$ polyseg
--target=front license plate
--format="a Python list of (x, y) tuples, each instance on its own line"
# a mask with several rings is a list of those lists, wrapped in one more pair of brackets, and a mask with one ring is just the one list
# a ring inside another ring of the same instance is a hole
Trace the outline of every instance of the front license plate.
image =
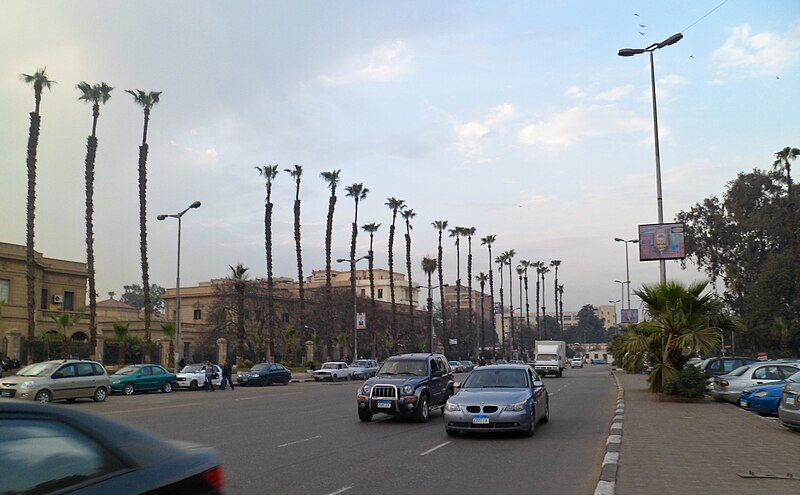
[(796, 402), (796, 396), (797, 395), (789, 393), (791, 394), (787, 394), (786, 399), (786, 403), (789, 405), (794, 405)]
[(748, 402), (744, 400), (742, 400), (740, 401), (740, 405), (742, 408), (746, 408), (748, 406)]
[(489, 416), (485, 416), (481, 415), (483, 416), (476, 416), (472, 419), (473, 424), (484, 425), (489, 424)]
[(11, 395), (11, 391), (9, 390), (2, 390), (2, 392), (0, 392), (1, 395), (5, 397), (10, 397)]
[(379, 400), (377, 403), (377, 407), (380, 408), (391, 408), (392, 404), (391, 401), (385, 400)]

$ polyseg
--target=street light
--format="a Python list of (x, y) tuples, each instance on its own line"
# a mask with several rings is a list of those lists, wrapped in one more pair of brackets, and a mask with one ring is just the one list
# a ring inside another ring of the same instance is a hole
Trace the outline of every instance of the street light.
[(626, 281), (615, 280), (615, 282), (621, 284), (621, 301), (623, 302), (622, 306), (624, 309), (624, 299), (625, 301), (624, 294), (625, 284), (630, 283)]
[[(629, 268), (628, 245), (629, 243), (636, 244), (640, 241), (637, 239), (626, 240), (618, 237), (613, 240), (620, 242), (625, 242), (626, 266), (626, 281), (628, 285), (628, 292), (627, 290), (628, 298), (628, 304), (627, 308), (630, 309), (630, 279)], [(624, 299), (622, 302), (624, 307)]]
[(371, 255), (366, 255), (361, 257), (353, 259), (354, 258), (340, 258), (335, 261), (340, 262), (349, 262), (350, 265), (353, 288), (353, 307), (354, 329), (353, 360), (359, 359), (357, 348), (358, 317), (357, 308), (357, 299), (355, 291), (355, 266), (357, 262), (366, 259), (371, 259)]
[[(675, 44), (684, 37), (680, 32), (659, 43), (655, 43), (645, 48), (633, 49), (635, 48), (624, 48), (619, 50), (618, 55), (624, 57), (628, 57), (647, 52), (650, 60), (651, 85), (654, 129), (655, 157), (657, 189), (658, 223), (663, 225), (663, 213), (662, 194), (661, 177), (660, 156), (657, 114), (656, 93), (653, 52), (658, 49)], [(659, 263), (661, 284), (666, 283), (666, 275), (665, 260), (660, 258)]]
[(164, 214), (156, 216), (158, 220), (162, 221), (168, 218), (176, 218), (178, 222), (177, 253), (176, 297), (176, 321), (175, 344), (174, 356), (176, 371), (181, 352), (180, 351), (181, 316), (180, 295), (180, 266), (181, 244), (181, 218), (188, 210), (198, 208), (202, 205), (200, 201), (195, 201), (187, 208), (176, 214)]

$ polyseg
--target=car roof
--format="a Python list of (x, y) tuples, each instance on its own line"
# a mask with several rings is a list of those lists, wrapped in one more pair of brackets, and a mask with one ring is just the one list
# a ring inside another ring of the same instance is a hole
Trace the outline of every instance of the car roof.
[(423, 359), (431, 357), (443, 357), (443, 355), (438, 353), (408, 353), (404, 354), (397, 354), (389, 357), (387, 360), (402, 359)]

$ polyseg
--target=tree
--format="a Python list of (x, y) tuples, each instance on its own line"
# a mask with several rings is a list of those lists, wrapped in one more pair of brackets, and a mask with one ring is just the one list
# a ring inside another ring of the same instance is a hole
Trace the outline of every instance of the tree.
[(475, 278), (478, 282), (480, 286), (481, 296), (480, 309), (481, 313), (480, 324), (480, 357), (482, 357), (485, 350), (485, 323), (484, 292), (485, 286), (488, 279), (488, 275), (484, 272), (480, 272)]
[(391, 317), (391, 332), (393, 337), (397, 337), (396, 310), (395, 290), (393, 264), (393, 246), (395, 230), (396, 219), (398, 212), (404, 209), (404, 200), (391, 197), (387, 199), (386, 205), (392, 212), (392, 221), (389, 232), (388, 249), (388, 262), (390, 279)]
[(495, 307), (493, 285), (492, 250), (491, 245), (496, 241), (496, 235), (488, 235), (481, 239), (481, 245), (487, 246), (488, 254), (488, 269), (490, 293), (490, 320), (492, 327), (493, 336), (492, 341), (492, 347), (493, 355), (495, 350), (494, 345), (496, 338), (496, 334)]
[[(775, 153), (775, 160), (773, 164), (773, 169), (786, 171), (787, 194), (788, 198), (787, 217), (787, 229), (791, 237), (790, 239), (792, 252), (792, 258), (795, 275), (795, 286), (800, 288), (800, 232), (797, 221), (794, 199), (792, 190), (793, 186), (791, 175), (791, 161), (795, 161), (800, 154), (800, 149), (795, 148), (786, 147)], [(796, 315), (800, 319), (800, 294), (798, 294), (795, 301), (796, 307)]]
[[(175, 350), (174, 343), (176, 332), (176, 328), (174, 324), (170, 322), (161, 324), (161, 329), (163, 333), (169, 341), (168, 356), (168, 367), (172, 367), (174, 368), (177, 366), (175, 362), (174, 355)], [(176, 373), (181, 370), (176, 369)]]
[(541, 276), (542, 282), (542, 288), (541, 286), (542, 294), (542, 317), (546, 319), (547, 313), (546, 315), (545, 296), (545, 275), (550, 272), (549, 268), (543, 265), (539, 271)]
[[(474, 322), (473, 303), (472, 278), (472, 236), (474, 236), (476, 231), (476, 227), (465, 227), (462, 229), (463, 235), (467, 237), (468, 243), (467, 269), (468, 291), (469, 296), (468, 301), (468, 327), (470, 335), (474, 335), (475, 326)], [(475, 358), (479, 354), (475, 351)]]
[(505, 254), (501, 254), (496, 257), (494, 261), (498, 264), (498, 270), (500, 277), (500, 287), (499, 291), (500, 299), (501, 323), (501, 343), (502, 349), (501, 354), (504, 359), (506, 358), (505, 328), (504, 315), (505, 311), (504, 306), (503, 273), (506, 262)]
[(362, 228), (364, 231), (369, 233), (370, 237), (368, 267), (369, 265), (369, 278), (371, 298), (373, 306), (375, 305), (375, 294), (374, 273), (373, 269), (374, 265), (374, 253), (373, 248), (374, 234), (379, 228), (381, 224), (377, 224), (373, 222), (363, 225)]
[(58, 315), (49, 315), (58, 328), (61, 335), (62, 345), (62, 359), (68, 359), (70, 356), (70, 348), (69, 343), (71, 338), (69, 333), (72, 327), (80, 321), (81, 317), (80, 315), (64, 312), (59, 313)]
[(596, 315), (594, 306), (590, 304), (586, 304), (579, 311), (577, 317), (578, 317), (577, 332), (583, 344), (601, 342), (605, 342), (605, 333), (604, 322)]
[(300, 221), (301, 202), (300, 199), (300, 186), (302, 174), (302, 167), (295, 164), (293, 169), (284, 169), (290, 175), (296, 183), (296, 190), (294, 204), (294, 235), (296, 250), (296, 255), (298, 272), (299, 306), (299, 316), (298, 320), (301, 328), (305, 327), (305, 301), (304, 282), (302, 262), (301, 242)]
[(151, 110), (153, 106), (159, 103), (161, 92), (147, 92), (137, 89), (135, 90), (126, 90), (126, 92), (133, 96), (135, 103), (143, 107), (144, 118), (142, 143), (139, 148), (138, 169), (139, 201), (140, 245), (144, 301), (144, 324), (146, 353), (145, 354), (145, 364), (150, 362), (149, 346), (151, 342), (150, 328), (151, 316), (149, 270), (147, 255), (146, 205), (146, 189), (147, 185), (146, 166), (148, 152), (147, 135)]
[(21, 74), (20, 77), (23, 82), (34, 85), (35, 107), (34, 112), (30, 113), (30, 124), (27, 148), (27, 191), (26, 214), (26, 245), (27, 325), (28, 329), (27, 342), (27, 364), (33, 364), (33, 344), (36, 336), (35, 315), (36, 308), (35, 289), (34, 227), (36, 194), (35, 190), (36, 180), (36, 167), (39, 133), (40, 135), (40, 108), (42, 91), (46, 88), (50, 90), (55, 81), (50, 80), (46, 73), (46, 68), (40, 68), (33, 74)]
[(442, 236), (448, 225), (448, 221), (443, 220), (432, 221), (433, 226), (438, 232), (437, 268), (441, 306), (441, 331), (443, 339), (447, 339), (446, 318), (446, 308), (444, 302), (444, 294), (443, 265), (443, 257)]
[(523, 269), (525, 299), (526, 327), (530, 333), (531, 328), (530, 319), (529, 296), (528, 281), (528, 268), (532, 267), (533, 263), (527, 260), (520, 260), (520, 264)]
[(118, 351), (118, 364), (121, 368), (125, 363), (125, 347), (129, 332), (130, 322), (120, 322), (118, 321), (113, 323), (113, 329), (115, 338), (119, 344)]
[(105, 104), (108, 100), (113, 89), (104, 82), (92, 85), (82, 81), (75, 87), (82, 93), (78, 100), (92, 103), (92, 128), (91, 133), (87, 140), (87, 151), (85, 161), (86, 223), (87, 267), (88, 275), (89, 303), (90, 316), (89, 320), (90, 340), (90, 358), (95, 360), (96, 354), (97, 336), (96, 313), (96, 298), (94, 256), (93, 211), (94, 176), (97, 145), (96, 129), (100, 111), (100, 104)]
[[(119, 300), (141, 311), (145, 306), (144, 297), (144, 292), (142, 286), (138, 284), (131, 284), (123, 286), (124, 291)], [(159, 314), (163, 312), (164, 308), (164, 303), (163, 298), (166, 291), (164, 288), (156, 284), (151, 284), (149, 298), (151, 311)]]
[(406, 232), (405, 236), (406, 246), (406, 261), (408, 280), (409, 315), (410, 333), (414, 334), (414, 321), (413, 314), (414, 306), (412, 276), (411, 253), (411, 237), (410, 233), (413, 227), (411, 225), (411, 221), (416, 215), (413, 209), (407, 208), (402, 211), (402, 215), (406, 225)]
[[(559, 322), (558, 309), (558, 269), (561, 263), (561, 260), (552, 260), (549, 266), (554, 267), (554, 304), (555, 318), (557, 323)], [(559, 326), (561, 334), (561, 338), (563, 338), (563, 328), (560, 328), (560, 324)]]
[(456, 248), (457, 256), (456, 266), (457, 268), (456, 291), (456, 316), (454, 325), (457, 344), (457, 354), (459, 360), (462, 356), (462, 344), (461, 333), (462, 329), (461, 320), (461, 305), (460, 307), (461, 295), (460, 260), (460, 239), (463, 231), (462, 227), (455, 227), (449, 230), (449, 236), (455, 239), (454, 244)]
[[(354, 200), (354, 219), (352, 225), (352, 230), (350, 256), (351, 259), (356, 259), (356, 248), (358, 229), (358, 212), (359, 202), (365, 200), (369, 191), (368, 188), (363, 187), (363, 183), (355, 183), (345, 187), (347, 197), (352, 197)], [(353, 289), (355, 292), (355, 274), (353, 270), (351, 273), (351, 278), (353, 282)]]
[(427, 309), (428, 313), (427, 319), (429, 323), (429, 328), (430, 342), (429, 351), (434, 353), (433, 330), (433, 301), (431, 293), (431, 286), (432, 276), (437, 268), (437, 259), (425, 256), (422, 260), (421, 266), (427, 277), (428, 285)]
[(324, 179), (331, 191), (331, 195), (329, 201), (326, 228), (325, 246), (326, 262), (326, 301), (330, 306), (331, 296), (331, 252), (332, 234), (334, 211), (337, 200), (336, 191), (339, 181), (340, 170), (327, 172), (323, 172), (319, 175)]
[(267, 321), (271, 359), (275, 362), (275, 351), (274, 347), (275, 339), (275, 303), (273, 269), (272, 234), (272, 218), (273, 204), (271, 200), (272, 185), (278, 174), (278, 164), (255, 167), (259, 172), (260, 176), (264, 178), (266, 191), (264, 224), (265, 226), (265, 245), (267, 272), (267, 293), (268, 315)]
[(231, 271), (230, 279), (232, 280), (236, 296), (237, 318), (236, 326), (237, 344), (237, 351), (236, 362), (241, 363), (244, 359), (244, 351), (246, 334), (245, 329), (245, 283), (248, 278), (247, 273), (249, 269), (244, 267), (242, 263), (239, 263), (235, 266), (228, 265)]
[(514, 339), (513, 298), (513, 283), (512, 260), (516, 254), (515, 250), (509, 250), (503, 253), (505, 261), (509, 268), (509, 291), (510, 317), (509, 322), (511, 342), (512, 348), (513, 348), (515, 342)]
[(536, 327), (538, 335), (538, 339), (542, 339), (543, 335), (540, 320), (540, 292), (541, 272), (544, 267), (544, 263), (540, 261), (531, 263), (531, 266), (535, 268), (536, 272), (536, 301), (535, 305), (536, 309)]

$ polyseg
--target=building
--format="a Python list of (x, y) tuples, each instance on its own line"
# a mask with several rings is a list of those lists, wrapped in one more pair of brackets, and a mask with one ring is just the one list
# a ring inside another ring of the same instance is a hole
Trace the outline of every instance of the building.
[[(412, 284), (411, 295), (409, 296), (409, 288), (404, 274), (396, 271), (393, 274), (395, 293), (395, 304), (402, 306), (408, 306), (410, 297), (413, 298), (413, 307), (418, 308), (420, 301), (420, 291), (421, 287), (417, 284)], [(373, 268), (373, 275), (375, 290), (375, 300), (381, 302), (391, 302), (390, 271), (385, 269)], [(357, 294), (363, 298), (371, 298), (371, 293), (368, 269), (356, 269), (355, 273)], [(306, 280), (306, 288), (312, 290), (326, 287), (326, 270), (313, 270)], [(331, 270), (331, 287), (350, 287), (350, 271)]]

